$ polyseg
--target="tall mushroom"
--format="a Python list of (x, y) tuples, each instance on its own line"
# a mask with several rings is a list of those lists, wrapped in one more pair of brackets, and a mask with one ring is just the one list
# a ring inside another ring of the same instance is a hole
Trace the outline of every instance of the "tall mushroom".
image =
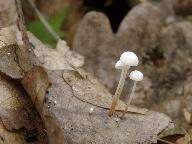
[(137, 82), (142, 80), (143, 78), (143, 74), (139, 71), (135, 70), (131, 72), (129, 76), (131, 80), (132, 79), (134, 82), (134, 83), (131, 93), (129, 97), (124, 111), (121, 117), (122, 118), (123, 118), (128, 109), (129, 106), (133, 98), (135, 91), (137, 83)]
[(119, 82), (115, 93), (113, 97), (111, 107), (109, 112), (109, 116), (113, 115), (113, 114), (115, 110), (116, 104), (117, 106), (118, 101), (123, 89), (127, 73), (128, 73), (128, 68), (129, 70), (130, 66), (137, 66), (139, 61), (138, 62), (138, 57), (133, 52), (127, 51), (129, 52), (125, 52), (120, 56), (120, 60), (118, 61), (117, 62), (115, 66), (116, 69), (122, 69), (122, 70)]

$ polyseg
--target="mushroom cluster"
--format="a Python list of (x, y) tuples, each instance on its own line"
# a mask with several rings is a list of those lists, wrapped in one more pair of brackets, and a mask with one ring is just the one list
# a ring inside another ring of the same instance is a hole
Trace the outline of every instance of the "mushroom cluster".
[[(129, 52), (125, 52), (120, 56), (120, 60), (117, 61), (115, 65), (116, 70), (117, 69), (121, 69), (121, 74), (119, 82), (115, 93), (113, 97), (111, 107), (109, 112), (109, 116), (113, 115), (115, 111), (115, 109), (117, 105), (119, 98), (122, 92), (124, 86), (125, 80), (127, 76), (128, 71), (131, 66), (137, 66), (139, 62), (138, 57), (133, 52), (127, 51)], [(133, 97), (136, 87), (137, 82), (142, 80), (143, 79), (143, 75), (140, 71), (134, 70), (136, 71), (132, 71), (129, 76), (134, 82), (134, 85), (131, 93), (128, 100), (124, 111), (122, 117), (124, 116), (127, 111)]]

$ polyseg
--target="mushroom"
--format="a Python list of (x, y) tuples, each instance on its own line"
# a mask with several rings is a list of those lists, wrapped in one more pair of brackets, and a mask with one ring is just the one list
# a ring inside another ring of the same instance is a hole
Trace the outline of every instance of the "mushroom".
[(121, 69), (125, 66), (124, 65), (121, 61), (122, 60), (118, 60), (115, 65), (115, 68), (117, 69)]
[(109, 116), (113, 115), (113, 114), (115, 110), (115, 108), (118, 102), (118, 100), (122, 92), (124, 85), (126, 77), (128, 70), (130, 67), (131, 66), (137, 66), (138, 64), (138, 57), (133, 52), (127, 51), (129, 52), (125, 52), (120, 56), (120, 60), (118, 61), (117, 62), (115, 66), (116, 69), (122, 69), (122, 70), (119, 82), (115, 93), (113, 97), (111, 107), (109, 112)]
[(135, 70), (131, 72), (129, 76), (132, 81), (133, 79), (134, 83), (134, 84), (130, 95), (128, 100), (124, 111), (121, 117), (122, 119), (123, 117), (127, 111), (130, 104), (133, 98), (137, 83), (137, 82), (142, 80), (143, 78), (143, 73), (137, 70)]

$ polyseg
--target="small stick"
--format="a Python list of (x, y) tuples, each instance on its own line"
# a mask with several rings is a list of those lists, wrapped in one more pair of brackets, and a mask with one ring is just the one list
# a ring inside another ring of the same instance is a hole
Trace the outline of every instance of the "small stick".
[(53, 36), (56, 41), (59, 41), (60, 39), (60, 38), (56, 32), (54, 31), (45, 18), (37, 8), (33, 2), (31, 1), (33, 0), (28, 0), (28, 2), (34, 10), (39, 18), (40, 20), (43, 24), (49, 33)]
[(141, 4), (142, 3), (147, 2), (147, 0), (139, 0)]
[(158, 140), (165, 143), (170, 144), (174, 144), (174, 143), (164, 140), (160, 138), (157, 138), (157, 140)]

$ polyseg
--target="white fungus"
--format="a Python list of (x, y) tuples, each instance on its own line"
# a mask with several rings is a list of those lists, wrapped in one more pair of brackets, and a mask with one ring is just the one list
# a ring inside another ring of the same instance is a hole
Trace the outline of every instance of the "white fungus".
[(118, 101), (123, 89), (126, 77), (127, 77), (128, 69), (132, 66), (137, 66), (139, 61), (138, 62), (138, 57), (133, 52), (127, 51), (129, 52), (125, 52), (120, 56), (120, 60), (118, 61), (117, 62), (115, 66), (116, 69), (122, 69), (121, 75), (120, 78), (115, 94), (114, 94), (111, 106), (109, 113), (109, 117), (110, 116), (114, 113), (115, 109), (115, 108), (117, 105)]
[(122, 69), (125, 65), (119, 60), (118, 60), (115, 65), (115, 68), (118, 69)]
[(128, 51), (129, 52), (124, 52), (120, 57), (121, 62), (128, 66), (137, 66), (139, 62), (138, 58), (135, 53)]
[(132, 79), (134, 81), (141, 81), (143, 78), (143, 74), (139, 71), (135, 70), (131, 72), (129, 76), (131, 80)]

